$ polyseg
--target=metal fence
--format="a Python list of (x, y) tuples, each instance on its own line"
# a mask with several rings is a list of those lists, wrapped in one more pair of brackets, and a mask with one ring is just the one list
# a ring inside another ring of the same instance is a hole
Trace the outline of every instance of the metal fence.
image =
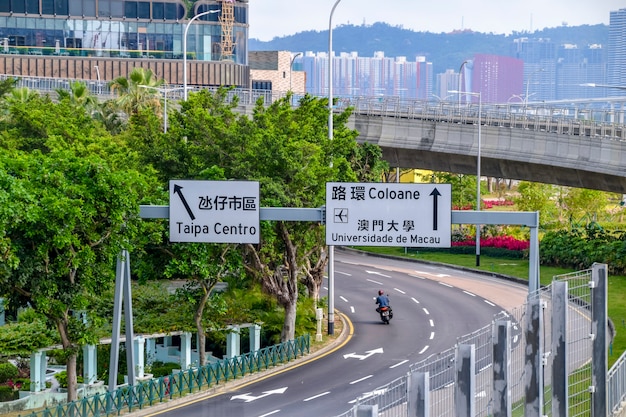
[(369, 416), (402, 417), (406, 416), (433, 417), (537, 415), (558, 417), (567, 416), (609, 416), (626, 396), (626, 360), (622, 358), (607, 377), (607, 362), (606, 265), (597, 264), (591, 269), (554, 277), (553, 284), (529, 295), (523, 306), (495, 315), (491, 324), (459, 338), (455, 346), (412, 365), (407, 375), (375, 390), (366, 398), (357, 398), (352, 409), (336, 417)]
[(310, 338), (308, 334), (291, 341), (268, 347), (236, 357), (220, 360), (206, 365), (202, 367), (185, 370), (170, 375), (141, 382), (133, 386), (123, 386), (114, 391), (82, 398), (76, 401), (20, 415), (26, 417), (76, 417), (107, 416), (118, 415), (147, 407), (207, 389), (214, 386), (242, 377), (246, 375), (268, 369), (290, 361), (309, 353), (310, 347)]
[[(518, 103), (506, 104), (483, 104), (480, 116), (483, 125), (488, 126), (515, 128), (585, 137), (594, 137), (615, 140), (626, 140), (626, 110), (606, 109), (589, 109), (562, 105), (530, 104), (522, 106)], [(423, 119), (446, 123), (477, 123), (479, 112), (477, 103), (457, 103), (453, 101), (441, 101), (406, 99), (392, 96), (380, 97), (354, 96), (336, 98), (335, 109), (342, 110), (351, 107), (356, 113), (377, 116)], [(113, 98), (115, 95), (106, 81), (68, 79), (48, 77), (18, 77), (0, 73), (0, 80), (15, 77), (18, 81), (17, 86), (48, 93), (55, 93), (57, 89), (69, 91), (71, 83), (79, 81), (86, 84), (90, 93), (103, 99)], [(236, 88), (229, 91), (228, 98), (238, 97), (241, 106), (253, 106), (259, 98), (268, 104), (285, 97), (288, 93), (283, 91)], [(183, 96), (182, 87), (177, 85), (160, 87), (170, 100), (182, 100)], [(218, 87), (209, 87), (187, 86), (188, 90), (193, 91), (204, 89), (215, 91)], [(297, 106), (301, 95), (291, 94), (292, 105)]]

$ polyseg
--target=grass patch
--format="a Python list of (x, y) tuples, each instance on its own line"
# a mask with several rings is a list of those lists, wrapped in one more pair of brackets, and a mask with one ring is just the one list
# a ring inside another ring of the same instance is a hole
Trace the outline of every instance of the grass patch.
[[(480, 259), (481, 266), (476, 267), (476, 254), (450, 254), (445, 252), (423, 251), (398, 247), (355, 247), (358, 249), (370, 252), (424, 261), (439, 263), (452, 266), (460, 266), (483, 271), (506, 275), (526, 280), (528, 279), (528, 267), (529, 261), (525, 259), (511, 259), (491, 257), (481, 254)], [(609, 349), (608, 356), (609, 367), (615, 362), (626, 349), (626, 297), (626, 276), (608, 276), (608, 315), (615, 325), (616, 333), (612, 344)], [(552, 281), (554, 276), (575, 272), (573, 269), (562, 268), (540, 265), (540, 284), (549, 285)]]

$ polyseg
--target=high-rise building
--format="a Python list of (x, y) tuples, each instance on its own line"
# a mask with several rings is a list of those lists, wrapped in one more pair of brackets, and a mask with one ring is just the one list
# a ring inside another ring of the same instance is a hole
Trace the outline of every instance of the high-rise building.
[[(426, 61), (425, 57), (417, 56), (414, 61), (410, 61), (405, 57), (386, 57), (384, 53), (380, 51), (375, 53), (373, 57), (360, 57), (356, 52), (344, 53), (333, 57), (333, 91), (336, 96), (391, 96), (416, 99), (429, 99), (433, 92), (433, 76), (432, 63)], [(306, 81), (307, 92), (316, 95), (325, 95), (328, 91), (328, 52), (306, 52), (302, 58), (302, 67), (307, 73)]]
[(472, 92), (481, 92), (481, 98), (484, 103), (506, 103), (512, 98), (521, 94), (523, 89), (523, 83), (524, 63), (522, 60), (505, 56), (482, 54), (476, 54), (473, 59), (472, 72)]
[(546, 101), (555, 100), (556, 96), (556, 89), (555, 82), (556, 78), (557, 48), (554, 42), (547, 38), (540, 38), (534, 39), (525, 37), (516, 39), (511, 43), (511, 56), (519, 59), (524, 62), (524, 95), (528, 91), (528, 101)]
[(571, 44), (564, 44), (559, 46), (556, 70), (556, 100), (583, 98), (592, 98), (605, 96), (605, 92), (600, 89), (586, 87), (585, 84), (593, 83), (598, 84), (604, 84), (606, 81), (606, 61), (604, 55), (605, 49), (600, 45), (590, 45), (584, 48)]
[[(626, 8), (610, 12), (608, 51), (608, 65), (607, 84), (609, 85), (626, 87)], [(624, 90), (610, 89), (609, 95), (624, 95)]]

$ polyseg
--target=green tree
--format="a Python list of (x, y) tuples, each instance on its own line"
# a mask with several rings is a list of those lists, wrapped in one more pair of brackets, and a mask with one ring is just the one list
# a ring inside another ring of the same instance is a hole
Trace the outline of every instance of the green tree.
[(140, 68), (134, 68), (131, 72), (128, 77), (119, 77), (110, 82), (109, 85), (112, 91), (119, 94), (117, 101), (118, 106), (129, 116), (135, 115), (147, 108), (152, 109), (158, 113), (162, 112), (161, 111), (160, 93), (155, 88), (164, 84), (164, 80), (156, 78), (155, 74), (150, 69)]
[[(55, 326), (67, 358), (69, 386), (68, 401), (76, 400), (76, 360), (79, 346), (97, 341), (95, 330), (99, 324), (96, 316), (91, 313), (91, 300), (114, 281), (115, 258), (122, 248), (130, 249), (130, 244), (138, 226), (138, 204), (143, 185), (140, 174), (131, 170), (112, 171), (106, 161), (96, 156), (78, 156), (69, 150), (54, 151), (44, 154), (38, 151), (27, 153), (1, 150), (0, 155), (0, 172), (6, 173), (0, 189), (0, 198), (8, 204), (0, 213), (5, 228), (5, 237), (12, 262), (8, 265), (4, 265), (0, 277), (0, 293), (14, 306), (30, 306)], [(85, 323), (73, 313), (86, 310), (89, 321)]]
[[(346, 123), (350, 112), (335, 115), (333, 141), (328, 141), (327, 130), (328, 111), (325, 100), (304, 96), (295, 110), (290, 104), (290, 97), (277, 101), (266, 107), (259, 103), (255, 109), (252, 120), (242, 124), (241, 130), (252, 133), (245, 136), (246, 149), (237, 160), (236, 172), (245, 172), (249, 179), (256, 179), (260, 181), (263, 206), (278, 207), (320, 207), (325, 203), (326, 181), (356, 181), (360, 178), (381, 178), (383, 170), (378, 158), (380, 154), (364, 147), (360, 149), (355, 140), (357, 132), (347, 128)], [(327, 260), (321, 225), (298, 222), (275, 221), (265, 223), (262, 228), (262, 242), (258, 245), (245, 244), (248, 271), (261, 283), (263, 289), (274, 298), (286, 312), (281, 337), (281, 341), (292, 340), (295, 335), (296, 310), (299, 294), (298, 283), (305, 281), (313, 296), (318, 293)], [(311, 256), (316, 257), (312, 264)]]
[(566, 194), (563, 199), (564, 210), (570, 221), (586, 217), (587, 223), (597, 221), (598, 214), (604, 212), (609, 202), (610, 194), (603, 191), (578, 188), (568, 188)]
[(553, 185), (523, 181), (519, 183), (517, 190), (519, 194), (514, 200), (517, 206), (520, 211), (540, 211), (540, 223), (544, 225), (555, 221), (557, 212), (556, 203), (553, 198), (554, 194), (554, 189)]

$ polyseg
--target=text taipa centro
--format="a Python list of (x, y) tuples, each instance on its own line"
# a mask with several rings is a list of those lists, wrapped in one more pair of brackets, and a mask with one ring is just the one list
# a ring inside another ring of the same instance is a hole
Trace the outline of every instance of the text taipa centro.
[(221, 223), (216, 223), (212, 226), (204, 224), (193, 224), (195, 223), (186, 224), (182, 222), (177, 222), (178, 233), (181, 234), (192, 235), (195, 237), (199, 235), (206, 235), (212, 233), (216, 235), (257, 235), (257, 228), (253, 226), (242, 225), (240, 222), (238, 225), (224, 225)]

